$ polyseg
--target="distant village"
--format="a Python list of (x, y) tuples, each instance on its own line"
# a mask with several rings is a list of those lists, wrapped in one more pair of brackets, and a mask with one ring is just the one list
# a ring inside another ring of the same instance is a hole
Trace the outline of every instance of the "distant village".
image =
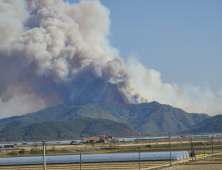
[(83, 139), (79, 142), (77, 141), (73, 141), (69, 144), (77, 145), (79, 144), (92, 143), (107, 143), (114, 142), (116, 141), (115, 137), (113, 137), (109, 135), (103, 135), (99, 137), (87, 137), (81, 138)]

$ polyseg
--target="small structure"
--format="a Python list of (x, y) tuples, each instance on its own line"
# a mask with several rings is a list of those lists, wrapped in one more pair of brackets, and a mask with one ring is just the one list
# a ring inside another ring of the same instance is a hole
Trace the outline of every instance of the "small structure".
[(73, 145), (77, 145), (80, 144), (76, 141), (71, 141), (70, 144)]
[(207, 135), (194, 135), (193, 138), (209, 138), (211, 136)]
[(71, 141), (70, 144), (73, 145), (80, 145), (84, 143), (84, 141), (82, 139), (80, 142), (73, 140), (75, 141)]
[(4, 144), (2, 148), (13, 148), (17, 146), (14, 144), (5, 144), (5, 146)]
[(109, 136), (111, 135), (105, 135), (107, 136), (103, 136), (100, 138), (100, 142), (101, 141), (105, 143), (114, 142), (115, 141), (115, 137)]
[(84, 142), (96, 142), (97, 141), (97, 137), (86, 137), (82, 139)]

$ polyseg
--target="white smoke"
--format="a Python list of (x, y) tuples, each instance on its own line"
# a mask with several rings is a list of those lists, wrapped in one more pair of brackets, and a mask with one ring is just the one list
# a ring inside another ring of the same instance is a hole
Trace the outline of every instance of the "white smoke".
[[(151, 69), (147, 70), (142, 64), (137, 61), (135, 57), (131, 57), (127, 65), (127, 72), (130, 78), (130, 82), (132, 87), (134, 88), (133, 92), (141, 93), (149, 101), (157, 101), (161, 103), (169, 104), (175, 107), (181, 108), (188, 112), (205, 113), (210, 115), (221, 114), (222, 108), (222, 92), (217, 96), (208, 89), (204, 89), (198, 86), (186, 85), (181, 86), (183, 87), (178, 87), (178, 85), (174, 84), (163, 83), (161, 79), (161, 73), (155, 70)], [(137, 69), (137, 72), (133, 71)]]
[(196, 87), (186, 86), (180, 88), (175, 85), (165, 84), (161, 83), (160, 73), (154, 70), (146, 70), (139, 62), (131, 62), (126, 66), (122, 58), (119, 57), (118, 50), (111, 46), (108, 39), (109, 31), (111, 23), (109, 17), (110, 11), (97, 0), (91, 1), (82, 1), (77, 4), (72, 4), (66, 3), (61, 0), (0, 0), (0, 93), (0, 117), (7, 117), (15, 115), (19, 115), (30, 112), (60, 103), (81, 104), (98, 102), (99, 103), (124, 104), (143, 103), (149, 101), (156, 101), (183, 108), (187, 111), (204, 112), (211, 114), (217, 114), (220, 110), (221, 97), (215, 97), (210, 91), (203, 91)]

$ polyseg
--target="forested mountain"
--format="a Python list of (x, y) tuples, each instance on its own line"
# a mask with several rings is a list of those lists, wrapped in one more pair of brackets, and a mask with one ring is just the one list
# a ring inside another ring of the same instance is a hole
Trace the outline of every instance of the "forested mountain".
[(163, 133), (176, 132), (180, 130), (188, 128), (200, 122), (209, 117), (210, 116), (206, 114), (188, 113), (179, 108), (175, 108), (169, 105), (161, 104), (157, 102), (152, 102), (148, 103), (133, 105), (117, 105), (95, 104), (91, 104), (90, 106), (101, 109), (108, 113), (122, 122), (129, 124), (143, 135), (148, 134), (159, 134)]
[(222, 131), (222, 115), (216, 115), (216, 116), (208, 118), (209, 119), (204, 120), (201, 122), (193, 126), (188, 129), (178, 132), (179, 133), (193, 133), (191, 134), (200, 133), (221, 133)]
[[(5, 130), (10, 127), (18, 127), (24, 129), (39, 123), (51, 121), (63, 121), (70, 125), (69, 122), (75, 123), (75, 120), (81, 118), (81, 120), (88, 119), (99, 119), (108, 120), (116, 122), (128, 124), (143, 135), (152, 134), (161, 134), (171, 132), (175, 132), (187, 129), (194, 125), (195, 125), (210, 117), (206, 114), (188, 113), (179, 108), (175, 108), (169, 105), (166, 105), (155, 102), (151, 102), (149, 103), (140, 104), (122, 105), (94, 104), (78, 105), (73, 105), (59, 104), (55, 106), (44, 109), (37, 112), (31, 113), (21, 116), (17, 116), (0, 120), (0, 130), (4, 131)], [(94, 135), (94, 133), (92, 132), (88, 134)], [(117, 135), (121, 136), (122, 134)], [(73, 127), (73, 125), (69, 127)]]
[(22, 126), (8, 126), (0, 132), (0, 141), (7, 141), (38, 140), (50, 140), (71, 139), (79, 139), (82, 137), (97, 136), (107, 134), (114, 136), (129, 137), (135, 136), (139, 136), (141, 134), (129, 125), (105, 119), (82, 118), (78, 118), (72, 121), (47, 121), (39, 123), (34, 123), (30, 125)]

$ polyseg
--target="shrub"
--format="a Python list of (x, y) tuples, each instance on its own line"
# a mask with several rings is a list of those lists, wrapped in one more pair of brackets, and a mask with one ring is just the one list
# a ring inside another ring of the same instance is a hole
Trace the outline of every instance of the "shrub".
[(9, 155), (16, 156), (18, 155), (18, 152), (14, 151), (11, 151), (9, 154)]
[(26, 153), (26, 150), (25, 149), (21, 149), (21, 152), (19, 153), (24, 154)]
[(55, 151), (56, 149), (55, 145), (54, 147), (53, 145), (52, 150)]
[(152, 148), (151, 145), (147, 145), (144, 147), (148, 148)]
[(92, 145), (93, 148), (95, 146), (95, 142), (93, 140)]

